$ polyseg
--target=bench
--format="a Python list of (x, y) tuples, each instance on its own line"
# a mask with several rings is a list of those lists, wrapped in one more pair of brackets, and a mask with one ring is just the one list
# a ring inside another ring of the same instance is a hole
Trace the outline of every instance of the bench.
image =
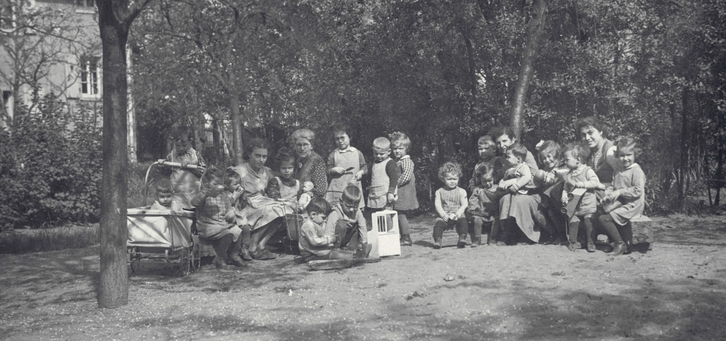
[[(633, 243), (631, 247), (631, 251), (639, 251), (644, 252), (648, 250), (652, 250), (652, 246), (654, 242), (654, 231), (652, 221), (648, 216), (640, 215), (630, 220), (628, 224), (632, 227)], [(602, 244), (606, 244), (610, 243), (609, 239), (606, 235), (600, 234), (597, 239), (597, 243)]]

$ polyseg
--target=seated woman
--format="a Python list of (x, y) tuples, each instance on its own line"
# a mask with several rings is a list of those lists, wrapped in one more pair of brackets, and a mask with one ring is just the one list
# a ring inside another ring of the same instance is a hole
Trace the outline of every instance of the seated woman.
[(247, 150), (248, 161), (240, 165), (228, 168), (228, 176), (238, 178), (239, 184), (245, 191), (236, 206), (238, 225), (249, 224), (252, 228), (249, 251), (253, 259), (274, 259), (275, 257), (266, 247), (267, 241), (281, 228), (285, 214), (295, 210), (291, 202), (277, 200), (268, 197), (265, 192), (269, 182), (274, 176), (269, 168), (264, 165), (267, 159), (269, 147), (266, 141), (258, 138), (253, 138), (248, 145)]
[(327, 166), (325, 160), (313, 150), (313, 143), (315, 139), (315, 135), (310, 129), (298, 129), (293, 134), (291, 138), (297, 157), (293, 177), (299, 180), (301, 183), (312, 182), (313, 186), (312, 192), (314, 197), (324, 198), (328, 186), (327, 173)]
[[(542, 197), (538, 190), (531, 190), (527, 194), (507, 193), (500, 200), (500, 234), (497, 245), (513, 243), (518, 235), (524, 234), (531, 243), (538, 243), (540, 236), (540, 230), (552, 228), (545, 217), (545, 208), (541, 205)], [(495, 140), (499, 155), (494, 161), (494, 181), (498, 182), (505, 178), (505, 173), (511, 166), (507, 159), (506, 150), (515, 143), (516, 139), (511, 127), (494, 127), (489, 133)], [(534, 157), (528, 150), (520, 160), (523, 166), (528, 166), (531, 173), (539, 169)]]

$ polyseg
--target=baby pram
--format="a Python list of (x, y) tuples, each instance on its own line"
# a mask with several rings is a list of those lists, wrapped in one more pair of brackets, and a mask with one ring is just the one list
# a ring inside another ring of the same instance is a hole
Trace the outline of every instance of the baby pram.
[[(201, 261), (199, 247), (193, 241), (192, 232), (195, 216), (194, 211), (163, 209), (153, 209), (146, 207), (132, 208), (127, 210), (127, 226), (128, 230), (127, 251), (129, 255), (129, 262), (132, 272), (136, 272), (139, 268), (141, 259), (166, 262), (177, 265), (179, 273), (184, 276), (199, 269)], [(149, 166), (146, 173), (145, 182), (147, 189), (149, 184), (149, 173), (153, 166), (162, 164), (174, 167), (181, 167), (180, 163), (158, 161)], [(198, 168), (194, 165), (187, 165), (186, 168)]]

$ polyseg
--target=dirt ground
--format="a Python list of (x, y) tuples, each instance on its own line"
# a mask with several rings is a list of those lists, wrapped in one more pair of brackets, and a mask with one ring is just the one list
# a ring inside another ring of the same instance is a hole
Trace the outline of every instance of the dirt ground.
[(680, 216), (654, 218), (656, 242), (652, 250), (613, 258), (605, 253), (570, 252), (564, 247), (536, 245), (456, 249), (454, 233), (448, 231), (443, 242), (449, 246), (437, 251), (431, 248), (431, 217), (419, 217), (413, 221), (414, 246), (404, 248), (402, 256), (386, 258), (380, 262), (337, 271), (309, 271), (307, 266), (295, 263), (293, 255), (283, 255), (273, 261), (253, 261), (241, 270), (218, 271), (209, 264), (187, 278), (174, 277), (167, 264), (143, 263), (140, 272), (130, 278), (129, 304), (116, 309), (98, 309), (95, 294), (99, 268), (98, 247), (21, 255), (0, 255), (0, 338), (11, 340), (179, 340), (201, 339), (222, 340), (645, 340), (724, 340), (726, 331), (726, 215), (696, 218)]

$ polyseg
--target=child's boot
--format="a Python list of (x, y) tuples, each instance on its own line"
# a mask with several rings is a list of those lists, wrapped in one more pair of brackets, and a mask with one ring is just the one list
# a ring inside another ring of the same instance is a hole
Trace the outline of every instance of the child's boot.
[(465, 234), (461, 234), (463, 235), (459, 235), (459, 239), (457, 243), (457, 247), (460, 248), (464, 248), (466, 245), (466, 241), (467, 235)]
[(572, 252), (574, 252), (581, 247), (579, 242), (570, 242), (568, 245), (568, 250)]
[(471, 247), (474, 248), (480, 245), (481, 243), (481, 237), (474, 237), (473, 239), (472, 237)]
[(442, 247), (441, 238), (434, 238), (433, 248), (436, 249), (440, 249)]
[(401, 235), (400, 244), (402, 246), (410, 246), (412, 245), (412, 241), (410, 235), (408, 234), (403, 234)]

